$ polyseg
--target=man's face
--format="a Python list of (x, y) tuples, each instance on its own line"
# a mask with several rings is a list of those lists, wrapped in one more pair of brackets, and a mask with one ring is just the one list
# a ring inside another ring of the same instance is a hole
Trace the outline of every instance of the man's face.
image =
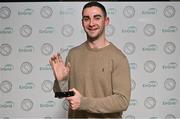
[(84, 9), (82, 16), (82, 24), (84, 29), (86, 33), (88, 38), (90, 38), (90, 40), (95, 40), (105, 34), (105, 26), (108, 25), (109, 21), (110, 20), (106, 17), (104, 15), (101, 9), (97, 7), (92, 6), (94, 7), (89, 7)]

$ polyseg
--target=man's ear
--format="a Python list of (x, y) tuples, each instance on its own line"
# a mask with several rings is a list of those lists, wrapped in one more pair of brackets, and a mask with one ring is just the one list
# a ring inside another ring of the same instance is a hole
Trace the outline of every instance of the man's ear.
[(105, 24), (106, 26), (109, 25), (110, 20), (109, 17), (106, 17), (105, 20)]
[(83, 19), (81, 19), (81, 24), (84, 29)]

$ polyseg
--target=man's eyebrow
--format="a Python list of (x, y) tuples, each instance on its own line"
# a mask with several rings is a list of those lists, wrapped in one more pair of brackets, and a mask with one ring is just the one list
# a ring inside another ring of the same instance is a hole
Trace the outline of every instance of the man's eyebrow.
[(98, 15), (94, 15), (94, 17), (102, 17), (102, 15), (96, 14)]
[[(96, 15), (92, 16), (94, 17), (102, 17), (102, 15), (98, 14)], [(83, 16), (83, 18), (91, 18), (88, 16)]]
[(88, 16), (83, 16), (83, 18), (91, 18)]

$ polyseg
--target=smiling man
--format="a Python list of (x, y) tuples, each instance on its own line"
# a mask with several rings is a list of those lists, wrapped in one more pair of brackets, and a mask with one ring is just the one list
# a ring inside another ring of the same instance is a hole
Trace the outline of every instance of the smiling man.
[(101, 4), (97, 2), (89, 2), (83, 7), (82, 14), (82, 25), (86, 33), (87, 37), (86, 41), (80, 45), (70, 50), (66, 59), (66, 66), (62, 59), (59, 53), (54, 54), (49, 61), (53, 70), (55, 77), (54, 88), (54, 92), (60, 91), (63, 86), (64, 82), (68, 82), (68, 89), (75, 92), (75, 96), (65, 98), (69, 101), (69, 118), (122, 118), (122, 113), (127, 110), (129, 104), (131, 91), (130, 71), (127, 58), (117, 47), (107, 40), (105, 33), (105, 28), (109, 23), (109, 19), (106, 12), (105, 7)]

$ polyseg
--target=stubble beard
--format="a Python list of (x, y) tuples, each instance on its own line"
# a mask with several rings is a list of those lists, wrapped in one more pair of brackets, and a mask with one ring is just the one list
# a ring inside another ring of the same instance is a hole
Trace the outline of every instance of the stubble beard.
[(102, 36), (105, 29), (102, 30), (102, 31), (95, 36), (93, 36), (93, 37), (88, 34), (88, 32), (86, 32), (87, 38), (87, 39), (89, 42), (93, 42), (99, 39), (99, 37), (101, 37)]

